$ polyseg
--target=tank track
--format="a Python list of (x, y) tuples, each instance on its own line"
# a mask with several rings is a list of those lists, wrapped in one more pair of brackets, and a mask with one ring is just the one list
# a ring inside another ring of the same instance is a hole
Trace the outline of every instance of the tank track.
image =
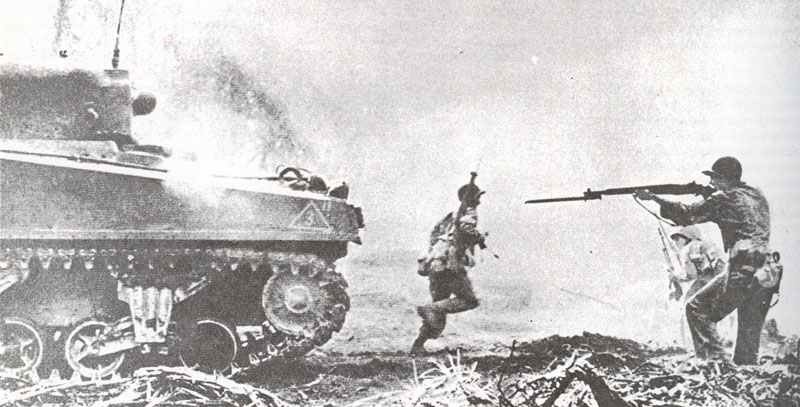
[[(299, 357), (328, 341), (333, 333), (341, 330), (350, 307), (349, 297), (346, 292), (347, 283), (342, 275), (335, 270), (334, 261), (312, 253), (258, 250), (235, 247), (197, 248), (139, 248), (129, 249), (99, 248), (15, 247), (0, 247), (0, 280), (5, 276), (16, 276), (21, 283), (37, 278), (38, 273), (74, 270), (79, 267), (85, 270), (105, 270), (124, 284), (161, 287), (177, 286), (186, 281), (207, 281), (201, 288), (214, 285), (216, 279), (224, 279), (225, 274), (241, 270), (261, 272), (267, 270), (272, 273), (272, 277), (281, 273), (293, 272), (298, 267), (310, 268), (320, 288), (325, 293), (331, 305), (318, 314), (316, 328), (298, 333), (288, 333), (280, 330), (266, 318), (261, 323), (265, 337), (256, 339), (248, 345), (247, 364), (238, 368), (249, 370), (273, 359)], [(185, 293), (186, 298), (194, 293)], [(4, 287), (0, 286), (0, 296)]]

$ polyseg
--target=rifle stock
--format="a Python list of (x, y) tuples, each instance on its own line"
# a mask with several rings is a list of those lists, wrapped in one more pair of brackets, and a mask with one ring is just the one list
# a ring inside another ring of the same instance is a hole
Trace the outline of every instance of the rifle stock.
[(618, 195), (627, 195), (632, 194), (638, 190), (648, 190), (654, 194), (675, 195), (697, 195), (708, 196), (716, 190), (712, 187), (691, 182), (687, 184), (659, 184), (612, 188), (595, 191), (588, 189), (580, 196), (538, 199), (526, 200), (524, 204), (531, 204), (557, 202), (579, 201), (600, 200), (603, 196)]

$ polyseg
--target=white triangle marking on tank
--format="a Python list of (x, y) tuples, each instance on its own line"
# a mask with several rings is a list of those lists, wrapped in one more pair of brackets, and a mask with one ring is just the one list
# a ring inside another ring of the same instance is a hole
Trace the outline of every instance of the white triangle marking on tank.
[(307, 206), (295, 217), (289, 225), (290, 228), (301, 229), (330, 229), (331, 227), (323, 214), (313, 202), (309, 202)]

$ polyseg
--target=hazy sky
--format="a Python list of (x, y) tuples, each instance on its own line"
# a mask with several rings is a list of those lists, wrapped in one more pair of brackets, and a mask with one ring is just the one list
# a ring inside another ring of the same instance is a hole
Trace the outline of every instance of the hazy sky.
[[(456, 206), (455, 191), (478, 168), (478, 182), (486, 191), (481, 220), (502, 260), (484, 265), (526, 284), (571, 287), (599, 297), (634, 298), (641, 285), (663, 289), (662, 262), (655, 221), (626, 196), (596, 202), (540, 206), (522, 206), (523, 199), (617, 186), (669, 182), (708, 181), (699, 173), (721, 155), (735, 155), (744, 163), (744, 180), (763, 189), (772, 205), (774, 248), (783, 251), (786, 271), (783, 302), (771, 312), (782, 325), (800, 332), (800, 318), (790, 310), (798, 305), (800, 229), (798, 154), (800, 150), (800, 2), (794, 1), (553, 1), (549, 2), (403, 1), (256, 1), (173, 2), (129, 0), (123, 22), (122, 64), (141, 85), (160, 95), (160, 106), (170, 103), (170, 87), (180, 83), (180, 59), (201, 63), (208, 54), (233, 58), (267, 86), (288, 109), (290, 122), (317, 153), (313, 166), (333, 180), (346, 179), (352, 184), (352, 200), (364, 207), (367, 224), (363, 247), (353, 249), (353, 255), (422, 247), (430, 225)], [(0, 50), (3, 60), (50, 60), (57, 49), (70, 49), (70, 62), (109, 66), (117, 6), (109, 2), (68, 2), (69, 34), (56, 39), (57, 1), (21, 2), (0, 0)], [(150, 119), (170, 125), (183, 119), (156, 114)], [(203, 143), (186, 143), (202, 150)]]

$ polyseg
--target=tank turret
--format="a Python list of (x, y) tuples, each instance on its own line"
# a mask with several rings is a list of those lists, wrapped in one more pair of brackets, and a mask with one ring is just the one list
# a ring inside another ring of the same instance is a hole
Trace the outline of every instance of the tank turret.
[(155, 98), (148, 94), (132, 95), (127, 71), (118, 69), (97, 71), (79, 70), (61, 70), (27, 69), (15, 66), (0, 68), (0, 109), (3, 119), (0, 123), (0, 137), (6, 139), (36, 139), (113, 141), (118, 145), (135, 144), (131, 131), (131, 119), (134, 113), (141, 115), (150, 113), (155, 107)]

